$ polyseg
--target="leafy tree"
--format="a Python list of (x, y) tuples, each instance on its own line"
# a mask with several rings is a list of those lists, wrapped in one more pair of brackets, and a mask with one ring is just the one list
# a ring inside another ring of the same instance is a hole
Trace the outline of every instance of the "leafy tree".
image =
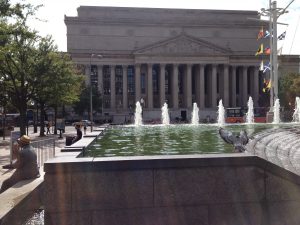
[[(90, 116), (90, 86), (86, 87), (85, 88), (85, 84), (82, 84), (82, 88), (83, 90), (80, 96), (80, 100), (74, 105), (74, 110), (76, 113), (82, 117), (84, 112), (86, 112), (87, 111)], [(96, 111), (101, 112), (102, 104), (102, 98), (100, 93), (94, 85), (92, 87), (92, 97), (93, 111)]]
[(0, 5), (1, 18), (0, 21), (0, 77), (2, 81), (0, 89), (4, 87), (6, 92), (5, 95), (9, 96), (9, 100), (18, 110), (20, 114), (20, 126), (21, 134), (25, 134), (25, 133), (27, 102), (31, 99), (33, 92), (31, 82), (34, 78), (31, 76), (32, 68), (31, 66), (34, 62), (33, 58), (34, 52), (34, 44), (38, 41), (39, 37), (36, 32), (30, 29), (26, 24), (27, 18), (30, 16), (34, 15), (38, 7), (34, 7), (30, 4), (24, 4), (18, 3), (13, 5), (7, 0), (1, 0)]
[(281, 105), (291, 110), (294, 108), (295, 100), (296, 96), (300, 96), (300, 74), (294, 73), (290, 73), (286, 75), (281, 77), (279, 80), (279, 96), (281, 100)]
[(35, 87), (34, 92), (34, 100), (39, 104), (40, 108), (41, 116), (41, 124), (40, 135), (43, 136), (44, 134), (44, 125), (45, 111), (46, 107), (53, 106), (55, 109), (59, 106), (66, 104), (71, 104), (79, 99), (79, 95), (81, 91), (80, 86), (82, 82), (83, 78), (76, 69), (70, 58), (67, 54), (62, 54), (57, 52), (57, 47), (55, 46), (51, 37), (45, 37), (47, 38), (42, 38), (39, 44), (36, 57), (36, 62), (34, 66), (34, 73), (36, 78), (34, 86)]
[[(20, 130), (21, 130), (21, 134), (25, 134), (26, 114), (27, 106), (27, 102), (32, 98), (33, 90), (32, 82), (35, 78), (32, 75), (32, 69), (31, 65), (35, 62), (32, 56), (34, 55), (34, 44), (38, 38), (35, 32), (30, 31), (28, 27), (24, 26), (20, 26), (20, 24), (17, 24), (12, 28), (14, 32), (9, 36), (9, 41), (4, 46), (0, 46), (0, 75), (4, 83), (7, 88), (7, 92), (11, 99), (11, 103), (19, 110), (20, 114), (21, 125)], [(10, 32), (8, 28), (7, 33)]]
[[(0, 25), (0, 73), (1, 85), (0, 89), (5, 90), (4, 96), (9, 96), (9, 100), (18, 110), (20, 114), (20, 128), (21, 134), (25, 134), (27, 106), (29, 101), (34, 100), (39, 104), (42, 114), (41, 118), (44, 118), (45, 107), (52, 104), (56, 106), (73, 102), (77, 100), (80, 93), (80, 86), (82, 79), (72, 62), (69, 56), (57, 52), (57, 48), (53, 43), (51, 37), (41, 38), (35, 31), (30, 29), (26, 24), (28, 16), (33, 16), (38, 7), (34, 7), (29, 4), (22, 4), (10, 5), (8, 0), (0, 0), (0, 10), (1, 14)], [(44, 125), (42, 120), (41, 135), (44, 135)]]

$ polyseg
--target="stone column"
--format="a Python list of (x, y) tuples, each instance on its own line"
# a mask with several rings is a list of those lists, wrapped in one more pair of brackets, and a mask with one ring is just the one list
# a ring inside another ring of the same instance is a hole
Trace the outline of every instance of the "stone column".
[(178, 109), (178, 64), (173, 64), (172, 85), (172, 99), (173, 107), (174, 109)]
[(253, 82), (254, 89), (253, 92), (254, 92), (253, 95), (254, 93), (253, 98), (254, 106), (258, 107), (256, 106), (258, 106), (259, 94), (259, 67), (254, 67)]
[(91, 82), (91, 76), (90, 78), (91, 73), (90, 69), (90, 65), (85, 65), (85, 73), (86, 77), (85, 78), (85, 82), (86, 86), (90, 86)]
[(224, 65), (224, 75), (223, 79), (224, 77), (223, 90), (224, 92), (223, 97), (224, 95), (223, 103), (224, 107), (229, 107), (229, 69), (228, 65)]
[(212, 67), (212, 73), (211, 86), (212, 84), (211, 91), (211, 106), (212, 108), (216, 108), (217, 106), (217, 65), (213, 64)]
[(186, 82), (186, 106), (187, 108), (191, 108), (192, 106), (192, 64), (187, 64)]
[(97, 65), (98, 75), (98, 90), (101, 95), (102, 98), (103, 95), (103, 66), (101, 65)]
[(165, 100), (165, 66), (167, 65), (163, 64), (160, 64), (160, 80), (159, 85), (160, 101), (160, 107), (162, 107), (165, 102), (166, 98)]
[(140, 64), (136, 64), (135, 67), (135, 98), (136, 102), (139, 101), (140, 101), (141, 97), (141, 66)]
[(111, 109), (115, 109), (116, 107), (116, 97), (115, 82), (116, 84), (115, 79), (115, 65), (111, 65), (110, 68), (111, 77), (110, 82), (110, 95), (111, 99), (110, 101)]
[(128, 109), (128, 86), (127, 71), (127, 65), (123, 65), (122, 67), (123, 83), (123, 109)]
[(205, 65), (200, 64), (199, 67), (199, 82), (200, 94), (199, 92), (200, 96), (199, 95), (200, 99), (200, 103), (199, 105), (200, 109), (204, 109), (205, 107), (205, 76), (204, 78)]
[(236, 107), (236, 66), (232, 66), (232, 75), (231, 73), (232, 81), (232, 91), (231, 89), (232, 96), (231, 94), (232, 107)]
[(153, 108), (153, 81), (152, 76), (153, 78), (152, 73), (152, 64), (148, 64), (147, 79), (147, 106), (149, 109)]
[(247, 105), (248, 89), (247, 74), (248, 67), (247, 66), (243, 66), (242, 82), (243, 82), (242, 86), (242, 90), (241, 89), (240, 94), (241, 92), (242, 91), (242, 104), (240, 105), (245, 106)]

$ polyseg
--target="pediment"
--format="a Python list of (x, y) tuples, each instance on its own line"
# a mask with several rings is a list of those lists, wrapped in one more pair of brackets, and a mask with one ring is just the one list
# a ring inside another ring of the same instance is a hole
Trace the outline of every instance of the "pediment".
[(179, 55), (183, 56), (206, 55), (227, 55), (232, 52), (228, 49), (223, 48), (216, 45), (203, 40), (192, 37), (185, 34), (180, 35), (170, 39), (141, 48), (135, 51), (133, 54), (138, 55)]

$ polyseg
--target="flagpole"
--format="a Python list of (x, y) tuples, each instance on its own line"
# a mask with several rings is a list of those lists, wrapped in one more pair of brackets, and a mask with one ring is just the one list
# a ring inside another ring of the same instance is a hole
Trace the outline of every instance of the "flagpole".
[[(278, 64), (277, 45), (277, 17), (278, 19), (277, 10), (277, 3), (275, 0), (272, 4), (273, 16), (273, 52), (271, 49), (271, 53), (273, 56), (273, 75), (274, 73), (273, 80), (273, 85), (274, 89), (273, 94), (273, 104), (278, 97)], [(272, 86), (272, 83), (271, 84)]]
[(271, 86), (272, 84), (270, 91), (270, 112), (274, 111), (273, 110), (273, 94), (274, 96), (273, 87), (273, 54), (273, 39), (274, 35), (273, 32), (273, 28), (272, 13), (271, 13), (272, 11), (271, 6), (272, 8), (272, 4), (271, 0), (269, 0), (269, 7), (270, 11), (269, 18), (269, 22), (270, 40), (270, 47), (271, 51), (270, 58), (270, 76)]
[(290, 0), (292, 1), (283, 9), (281, 8), (277, 8), (277, 2), (275, 1), (269, 0), (269, 9), (265, 9), (263, 8), (261, 13), (259, 14), (265, 16), (269, 16), (269, 20), (270, 38), (270, 50), (271, 48), (270, 61), (271, 65), (270, 72), (271, 87), (270, 92), (270, 112), (273, 112), (273, 106), (275, 101), (278, 97), (278, 64), (277, 43), (277, 24), (282, 24), (276, 21), (282, 14), (287, 13), (287, 8), (291, 5), (294, 0)]

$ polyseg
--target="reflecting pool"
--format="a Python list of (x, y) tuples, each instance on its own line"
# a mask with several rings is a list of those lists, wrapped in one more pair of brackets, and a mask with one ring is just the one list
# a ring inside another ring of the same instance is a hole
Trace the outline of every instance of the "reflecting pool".
[[(157, 125), (141, 126), (137, 127), (133, 126), (114, 126), (107, 130), (102, 138), (93, 143), (86, 151), (86, 156), (99, 157), (126, 156), (160, 155), (202, 154), (209, 153), (229, 153), (233, 151), (233, 146), (225, 143), (218, 134), (219, 126), (214, 124), (207, 124), (191, 125), (185, 124), (183, 125), (167, 125), (169, 126)], [(224, 128), (236, 133), (238, 133), (242, 130), (246, 130), (246, 131), (250, 137), (260, 131), (277, 126), (277, 128), (280, 125), (269, 124), (249, 124), (235, 125), (225, 125)], [(280, 127), (289, 126), (289, 124), (281, 124)]]

